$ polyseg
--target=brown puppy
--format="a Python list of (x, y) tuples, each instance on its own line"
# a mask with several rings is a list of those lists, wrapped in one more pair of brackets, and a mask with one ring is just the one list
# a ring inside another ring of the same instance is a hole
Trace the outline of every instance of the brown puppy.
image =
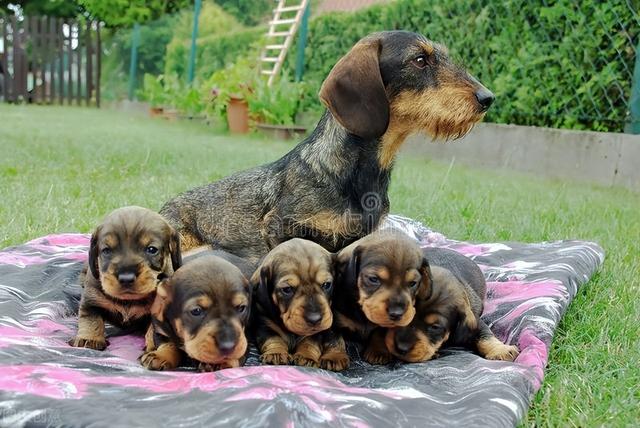
[(162, 282), (158, 289), (156, 298), (152, 308), (152, 324), (147, 333), (145, 353), (139, 358), (143, 366), (152, 370), (174, 369), (180, 365), (186, 355), (196, 362), (200, 371), (211, 371), (242, 366), (248, 346), (244, 328), (249, 320), (251, 304), (251, 296), (249, 284), (239, 268), (221, 256), (218, 251), (217, 255), (200, 255), (191, 261), (187, 261), (172, 277)]
[(80, 303), (77, 336), (68, 342), (72, 346), (104, 350), (108, 344), (105, 338), (105, 320), (119, 327), (127, 327), (134, 323), (142, 325), (147, 321), (158, 283), (166, 277), (170, 276), (181, 264), (179, 236), (169, 224), (158, 214), (145, 208), (132, 206), (118, 209), (109, 214), (94, 232), (91, 239), (87, 265), (81, 275), (83, 291)]
[(447, 49), (419, 34), (403, 31), (387, 31), (373, 34), (360, 40), (333, 68), (322, 85), (319, 95), (327, 110), (310, 136), (278, 161), (228, 176), (220, 181), (187, 191), (165, 204), (160, 211), (181, 234), (185, 250), (204, 244), (209, 244), (257, 263), (265, 254), (278, 244), (294, 237), (311, 239), (330, 251), (336, 252), (374, 230), (389, 210), (388, 187), (396, 154), (408, 136), (417, 132), (425, 132), (434, 138), (456, 138), (465, 134), (482, 118), (494, 99), (494, 95), (466, 71), (449, 59)]
[(343, 333), (355, 341), (365, 345), (364, 359), (373, 364), (381, 364), (390, 361), (392, 357), (384, 343), (385, 328), (406, 326), (410, 324), (415, 314), (414, 304), (417, 297), (424, 298), (430, 294), (430, 284), (428, 280), (428, 264), (417, 243), (402, 232), (390, 230), (374, 232), (342, 250), (337, 256), (336, 283), (334, 302), (335, 326)]
[(486, 291), (486, 284), (483, 274), (474, 261), (455, 251), (438, 248), (430, 248), (423, 251), (430, 264), (431, 295), (425, 295), (416, 302), (416, 316), (411, 324), (406, 327), (391, 329), (387, 331), (385, 342), (388, 350), (399, 359), (409, 362), (417, 362), (426, 361), (435, 357), (442, 346), (461, 346), (474, 350), (487, 359), (512, 361), (519, 355), (517, 346), (506, 345), (496, 338), (489, 328), (480, 318)]
[(256, 339), (262, 362), (269, 364), (287, 364), (291, 362), (297, 365), (323, 368), (337, 371), (345, 369), (350, 361), (346, 355), (344, 341), (336, 337), (330, 330), (333, 321), (333, 317), (330, 305), (333, 288), (333, 264), (332, 255), (318, 244), (298, 238), (294, 238), (279, 245), (269, 252), (251, 279), (254, 289), (255, 302), (253, 323)]

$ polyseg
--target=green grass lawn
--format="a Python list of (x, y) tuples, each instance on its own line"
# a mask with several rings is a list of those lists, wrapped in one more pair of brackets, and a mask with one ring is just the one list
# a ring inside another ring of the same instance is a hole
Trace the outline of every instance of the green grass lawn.
[[(536, 397), (525, 423), (532, 426), (630, 426), (640, 424), (640, 267), (640, 194), (618, 189), (540, 179), (509, 172), (477, 170), (456, 165), (451, 166), (413, 157), (398, 159), (390, 192), (392, 212), (413, 217), (450, 237), (463, 240), (484, 241), (512, 240), (530, 242), (571, 238), (597, 241), (608, 252), (604, 268), (577, 296), (557, 331), (543, 388)], [(205, 125), (189, 123), (170, 123), (133, 114), (75, 108), (0, 106), (0, 247), (17, 244), (44, 234), (73, 231), (88, 232), (113, 208), (134, 204), (158, 210), (164, 201), (186, 189), (214, 180), (241, 169), (276, 159), (294, 144), (249, 137), (241, 138), (216, 135)]]

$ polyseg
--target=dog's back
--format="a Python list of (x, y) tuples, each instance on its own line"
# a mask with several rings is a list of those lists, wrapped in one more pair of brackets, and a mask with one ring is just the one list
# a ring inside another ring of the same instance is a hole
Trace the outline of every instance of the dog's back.
[(469, 258), (453, 250), (442, 248), (424, 248), (423, 252), (430, 266), (437, 266), (449, 270), (455, 277), (459, 281), (464, 285), (468, 292), (472, 291), (469, 296), (474, 312), (479, 307), (481, 312), (484, 300), (486, 296), (486, 281), (482, 272), (476, 263)]

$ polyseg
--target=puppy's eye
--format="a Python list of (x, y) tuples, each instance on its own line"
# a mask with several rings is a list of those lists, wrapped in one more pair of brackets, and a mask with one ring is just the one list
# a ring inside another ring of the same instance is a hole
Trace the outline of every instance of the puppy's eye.
[(294, 288), (290, 286), (286, 287), (279, 288), (280, 293), (283, 295), (283, 296), (288, 297), (294, 294)]
[(190, 310), (190, 314), (195, 317), (199, 317), (203, 315), (204, 313), (203, 307), (197, 306)]
[(247, 305), (242, 304), (235, 307), (236, 311), (238, 314), (242, 314), (246, 312), (247, 308)]
[(153, 246), (147, 246), (145, 250), (147, 254), (152, 255), (157, 255), (159, 251), (157, 247)]
[(414, 66), (420, 69), (424, 69), (426, 67), (427, 63), (427, 59), (425, 55), (420, 55), (416, 57), (411, 61)]
[(321, 286), (323, 290), (328, 291), (332, 288), (332, 282), (330, 281), (325, 281)]
[(436, 324), (432, 324), (427, 326), (427, 330), (432, 333), (435, 334), (439, 334), (443, 332), (444, 332), (444, 327), (440, 325)]
[(107, 256), (111, 254), (112, 252), (112, 250), (110, 248), (106, 247), (102, 249), (101, 252), (102, 255)]
[(380, 279), (379, 277), (374, 275), (369, 275), (371, 276), (367, 276), (367, 281), (372, 285), (379, 285), (380, 283)]
[(409, 283), (409, 286), (411, 290), (414, 290), (418, 285), (418, 281), (413, 281)]

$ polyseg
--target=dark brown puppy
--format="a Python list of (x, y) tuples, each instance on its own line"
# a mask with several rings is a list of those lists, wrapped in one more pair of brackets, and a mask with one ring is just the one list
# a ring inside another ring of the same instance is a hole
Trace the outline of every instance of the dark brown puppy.
[(248, 281), (237, 266), (219, 255), (200, 255), (177, 270), (173, 276), (160, 284), (152, 310), (152, 324), (147, 333), (145, 352), (140, 358), (142, 365), (151, 370), (173, 369), (179, 366), (186, 356), (195, 361), (200, 371), (211, 371), (242, 366), (248, 346), (244, 327), (249, 323), (251, 303), (251, 291)]
[(142, 325), (147, 322), (157, 286), (161, 280), (171, 275), (181, 264), (179, 236), (169, 224), (158, 214), (145, 208), (131, 206), (118, 209), (109, 214), (93, 233), (91, 239), (87, 265), (81, 276), (83, 291), (80, 303), (77, 336), (68, 342), (72, 346), (104, 350), (108, 344), (105, 337), (105, 320), (119, 327), (128, 327), (134, 323)]
[(334, 279), (332, 254), (317, 244), (307, 240), (294, 238), (279, 245), (269, 252), (252, 278), (255, 299), (253, 323), (255, 335), (262, 362), (268, 364), (287, 364), (291, 362), (297, 365), (323, 368), (338, 371), (348, 368), (349, 360), (346, 354), (344, 341), (334, 335), (330, 329), (333, 321), (331, 306)]
[(402, 232), (390, 230), (375, 232), (357, 241), (341, 251), (337, 256), (336, 287), (334, 298), (334, 308), (335, 324), (338, 330), (353, 340), (365, 346), (364, 359), (373, 364), (381, 364), (390, 361), (392, 357), (386, 347), (384, 340), (386, 328), (408, 326), (415, 316), (415, 298), (424, 299), (430, 294), (430, 283), (428, 279), (428, 265), (417, 243)]
[(399, 359), (409, 362), (417, 362), (426, 361), (435, 357), (442, 346), (462, 346), (473, 350), (486, 359), (512, 361), (518, 356), (518, 347), (505, 344), (495, 337), (488, 326), (480, 319), (486, 292), (486, 282), (480, 269), (472, 260), (454, 251), (440, 248), (431, 248), (423, 250), (430, 265), (431, 295), (418, 299), (416, 303), (416, 315), (410, 326), (388, 330), (385, 340), (388, 350)]
[(404, 31), (389, 31), (373, 34), (359, 41), (334, 67), (324, 82), (319, 95), (327, 110), (310, 136), (280, 160), (229, 176), (217, 182), (187, 191), (165, 204), (161, 212), (181, 234), (185, 250), (206, 243), (256, 262), (276, 245), (293, 237), (311, 239), (334, 253), (374, 230), (390, 209), (387, 192), (395, 156), (407, 137), (414, 132), (425, 132), (434, 138), (456, 138), (465, 134), (482, 118), (494, 99), (493, 94), (474, 78), (450, 60), (446, 49), (418, 34)]

